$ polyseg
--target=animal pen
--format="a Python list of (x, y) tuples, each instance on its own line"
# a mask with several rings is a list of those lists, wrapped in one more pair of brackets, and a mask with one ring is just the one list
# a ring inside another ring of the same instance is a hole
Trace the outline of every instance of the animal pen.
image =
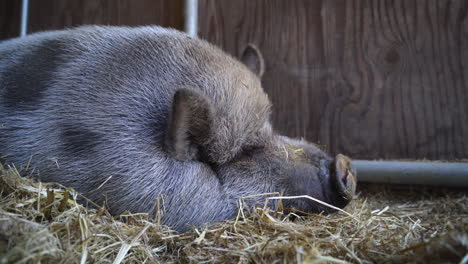
[(284, 135), (301, 138), (317, 143), (331, 154), (343, 153), (353, 158), (359, 181), (356, 197), (344, 210), (328, 215), (307, 215), (285, 214), (280, 206), (275, 211), (265, 207), (247, 208), (240, 198), (238, 216), (234, 219), (184, 233), (177, 233), (144, 214), (125, 214), (114, 216), (66, 186), (20, 177), (21, 169), (4, 164), (0, 169), (0, 263), (290, 263), (468, 263), (468, 145), (468, 3), (463, 0), (423, 0), (419, 1), (311, 0), (207, 0), (191, 1), (173, 0), (67, 1), (59, 0), (25, 1), (0, 1), (0, 39), (12, 38), (26, 33), (91, 24), (135, 26), (153, 24), (176, 28), (213, 43), (238, 59), (249, 44), (255, 44), (264, 55), (265, 67), (262, 84), (273, 104), (272, 125)]

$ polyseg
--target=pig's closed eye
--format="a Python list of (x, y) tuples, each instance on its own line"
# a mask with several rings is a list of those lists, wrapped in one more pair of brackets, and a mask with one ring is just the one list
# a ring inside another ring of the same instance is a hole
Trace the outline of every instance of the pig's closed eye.
[(255, 156), (256, 154), (261, 153), (265, 151), (265, 146), (249, 145), (247, 146), (243, 146), (241, 150), (231, 161), (232, 162), (236, 162), (241, 161), (247, 159), (249, 160)]
[(262, 152), (266, 149), (265, 148), (264, 146), (256, 145), (249, 145), (251, 146), (246, 146), (242, 148), (242, 154), (245, 155), (252, 155), (256, 153)]

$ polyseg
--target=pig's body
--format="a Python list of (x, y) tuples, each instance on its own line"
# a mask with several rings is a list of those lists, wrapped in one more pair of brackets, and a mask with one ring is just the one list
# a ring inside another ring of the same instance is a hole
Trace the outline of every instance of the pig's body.
[[(17, 166), (26, 165), (30, 159), (30, 165), (41, 180), (58, 182), (76, 189), (97, 203), (106, 201), (112, 214), (126, 211), (155, 213), (157, 198), (163, 196), (165, 211), (163, 221), (181, 232), (191, 225), (198, 225), (232, 217), (237, 213), (236, 200), (243, 196), (269, 192), (289, 192), (288, 176), (298, 168), (289, 161), (289, 153), (302, 147), (307, 155), (307, 162), (320, 180), (315, 185), (330, 181), (321, 168), (331, 161), (325, 154), (312, 145), (274, 135), (268, 122), (270, 103), (262, 89), (258, 78), (241, 63), (205, 42), (193, 39), (182, 33), (157, 27), (129, 28), (105, 27), (84, 27), (73, 30), (41, 33), (0, 43), (0, 155)], [(261, 152), (245, 153), (246, 149), (261, 147)], [(322, 195), (329, 197), (323, 189)]]

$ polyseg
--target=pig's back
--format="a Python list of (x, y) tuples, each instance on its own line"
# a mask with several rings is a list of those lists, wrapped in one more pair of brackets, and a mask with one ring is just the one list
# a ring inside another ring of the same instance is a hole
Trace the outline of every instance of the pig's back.
[[(213, 108), (209, 150), (213, 156), (224, 162), (241, 151), (243, 145), (247, 145), (258, 137), (260, 128), (268, 127), (269, 100), (261, 88), (259, 79), (242, 64), (206, 42), (193, 39), (182, 33), (157, 27), (129, 28), (105, 27), (83, 27), (78, 29), (34, 34), (22, 39), (11, 40), (0, 43), (0, 156), (19, 167), (29, 163), (41, 180), (58, 182), (75, 189), (97, 203), (107, 200), (112, 213), (118, 213), (130, 208), (135, 212), (153, 212), (155, 198), (163, 194), (172, 194), (171, 198), (165, 199), (165, 208), (179, 210), (180, 200), (177, 195), (189, 190), (207, 189), (220, 202), (223, 198), (219, 180), (208, 165), (202, 162), (181, 162), (164, 151), (163, 143), (173, 96), (177, 89), (195, 89), (209, 100)], [(220, 212), (206, 211), (212, 217)], [(177, 216), (173, 214), (173, 222), (179, 221)], [(184, 204), (194, 206), (185, 199)]]
[(162, 150), (163, 135), (167, 122), (168, 110), (174, 90), (194, 80), (195, 69), (187, 68), (190, 63), (185, 56), (186, 48), (181, 47), (186, 36), (178, 32), (157, 27), (148, 27), (136, 29), (109, 27), (83, 27), (74, 30), (49, 32), (34, 34), (22, 39), (14, 39), (0, 43), (0, 156), (6, 156), (6, 160), (18, 166), (25, 165), (31, 159), (31, 166), (46, 172), (40, 175), (42, 179), (55, 181), (64, 174), (80, 169), (80, 175), (92, 175), (99, 180), (109, 171), (130, 175), (130, 162), (151, 162), (152, 166), (167, 158)]

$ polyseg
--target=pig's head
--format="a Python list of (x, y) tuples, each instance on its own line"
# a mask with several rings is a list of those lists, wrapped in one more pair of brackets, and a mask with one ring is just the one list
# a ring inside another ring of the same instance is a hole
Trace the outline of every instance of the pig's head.
[[(253, 146), (247, 147), (235, 158), (228, 163), (212, 167), (225, 186), (240, 186), (240, 188), (234, 188), (231, 195), (246, 196), (258, 193), (278, 192), (285, 196), (295, 196), (306, 195), (320, 200), (337, 207), (344, 208), (354, 196), (356, 185), (356, 173), (349, 158), (340, 154), (334, 158), (330, 157), (316, 146), (303, 140), (297, 140), (277, 135), (273, 135), (270, 143), (260, 146)], [(285, 208), (307, 213), (333, 212), (333, 210), (307, 198), (282, 200)], [(251, 202), (262, 202), (263, 197)]]
[[(165, 139), (165, 146), (168, 153), (178, 160), (201, 163), (218, 178), (228, 196), (236, 199), (255, 194), (278, 192), (285, 196), (307, 195), (341, 208), (347, 205), (354, 195), (356, 186), (356, 173), (349, 158), (340, 154), (333, 158), (329, 156), (314, 144), (278, 135), (272, 129), (269, 121), (270, 103), (262, 88), (258, 77), (262, 75), (264, 62), (255, 46), (249, 46), (244, 52), (242, 60), (247, 67), (234, 60), (215, 64), (225, 66), (212, 69), (213, 80), (204, 80), (204, 86), (198, 89), (186, 88), (177, 89), (174, 96)], [(317, 213), (334, 211), (329, 208), (309, 199), (300, 198), (282, 201), (285, 207), (308, 213)], [(253, 201), (258, 202), (263, 201), (263, 197)]]

